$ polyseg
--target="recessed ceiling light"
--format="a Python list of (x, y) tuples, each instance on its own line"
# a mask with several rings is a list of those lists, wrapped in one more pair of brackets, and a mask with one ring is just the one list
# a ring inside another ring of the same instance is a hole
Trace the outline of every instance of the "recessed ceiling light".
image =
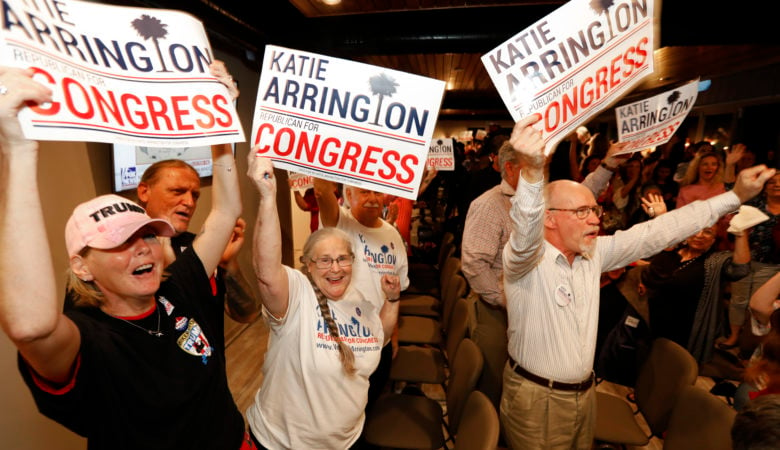
[(323, 3), (327, 5), (332, 6), (337, 5), (341, 3), (341, 0), (319, 0)]

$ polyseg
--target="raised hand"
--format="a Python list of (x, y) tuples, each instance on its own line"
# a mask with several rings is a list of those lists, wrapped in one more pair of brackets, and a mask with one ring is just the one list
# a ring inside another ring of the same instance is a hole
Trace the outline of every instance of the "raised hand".
[(522, 119), (515, 124), (510, 136), (509, 141), (515, 151), (520, 154), (523, 164), (523, 169), (522, 174), (524, 179), (529, 182), (537, 182), (542, 180), (544, 175), (544, 169), (547, 159), (545, 153), (545, 143), (542, 137), (542, 132), (532, 127), (541, 120), (540, 114), (535, 114)]
[(0, 146), (5, 148), (22, 144), (35, 144), (26, 139), (22, 131), (17, 115), (28, 103), (39, 104), (52, 101), (52, 90), (32, 79), (33, 73), (32, 69), (23, 69), (0, 66)]
[(776, 170), (768, 168), (763, 164), (741, 170), (738, 175), (733, 191), (743, 203), (759, 194), (761, 192), (766, 181), (776, 174)]
[(662, 195), (650, 193), (641, 199), (641, 205), (646, 214), (651, 218), (664, 214), (667, 210), (666, 204), (664, 200)]
[(276, 179), (274, 175), (274, 171), (273, 164), (271, 159), (257, 154), (256, 149), (253, 147), (248, 156), (248, 162), (249, 168), (247, 173), (249, 177), (253, 182), (263, 198), (275, 198), (276, 192)]
[(604, 158), (604, 163), (610, 168), (615, 169), (631, 157), (631, 153), (625, 153), (619, 154), (627, 145), (627, 143), (612, 142)]
[(726, 152), (726, 165), (736, 165), (740, 160), (743, 156), (746, 149), (746, 147), (744, 144), (738, 143), (729, 148)]
[(384, 274), (381, 279), (381, 287), (388, 300), (392, 302), (398, 300), (400, 297), (400, 277), (396, 275), (392, 275)]
[(214, 60), (209, 67), (211, 75), (217, 78), (219, 82), (226, 86), (228, 90), (232, 100), (236, 100), (239, 96), (240, 93), (238, 88), (232, 77), (228, 71), (226, 66), (221, 60)]

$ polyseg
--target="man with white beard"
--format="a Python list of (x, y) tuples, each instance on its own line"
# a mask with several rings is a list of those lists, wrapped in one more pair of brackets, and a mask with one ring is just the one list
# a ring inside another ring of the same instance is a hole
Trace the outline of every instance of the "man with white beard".
[(541, 118), (535, 114), (516, 123), (509, 141), (519, 154), (522, 168), (510, 211), (512, 230), (503, 255), (504, 283), (508, 317), (508, 346), (509, 360), (505, 368), (500, 414), (507, 442), (512, 449), (591, 449), (594, 434), (596, 407), (593, 368), (598, 321), (600, 275), (656, 253), (715, 223), (720, 217), (739, 208), (741, 203), (757, 195), (776, 170), (758, 166), (741, 171), (733, 190), (703, 201), (697, 201), (609, 236), (599, 236), (599, 223), (603, 210), (587, 187), (570, 180), (561, 180), (545, 183), (546, 155), (541, 132), (532, 127)]

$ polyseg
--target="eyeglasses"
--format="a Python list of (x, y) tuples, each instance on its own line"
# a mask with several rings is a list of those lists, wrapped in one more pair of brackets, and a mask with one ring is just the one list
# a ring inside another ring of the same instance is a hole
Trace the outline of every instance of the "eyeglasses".
[(327, 269), (331, 268), (334, 261), (337, 262), (338, 266), (343, 268), (352, 266), (354, 259), (354, 255), (343, 255), (334, 259), (328, 256), (322, 257), (315, 259), (311, 259), (312, 262), (314, 262), (316, 267), (320, 269)]
[(602, 217), (603, 212), (603, 208), (600, 204), (596, 206), (583, 206), (575, 209), (557, 208), (547, 208), (547, 210), (552, 211), (564, 211), (573, 212), (578, 219), (582, 220), (586, 219), (591, 212), (598, 218)]

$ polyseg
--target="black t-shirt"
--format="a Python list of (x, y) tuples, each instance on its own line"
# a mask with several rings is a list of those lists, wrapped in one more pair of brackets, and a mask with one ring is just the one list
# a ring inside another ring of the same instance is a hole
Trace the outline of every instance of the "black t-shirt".
[(695, 259), (681, 263), (681, 257), (677, 251), (665, 251), (653, 257), (650, 266), (643, 271), (642, 281), (649, 290), (648, 301), (650, 324), (651, 331), (655, 337), (665, 337), (687, 348), (694, 318), (704, 284), (704, 264), (709, 252)]
[[(41, 413), (88, 439), (88, 449), (135, 450), (177, 449), (230, 450), (239, 448), (244, 432), (243, 418), (236, 406), (228, 386), (224, 350), (215, 343), (223, 340), (222, 331), (223, 317), (221, 305), (211, 294), (209, 278), (194, 251), (189, 247), (166, 269), (169, 274), (157, 293), (157, 311), (135, 323), (138, 327), (108, 315), (96, 308), (84, 307), (68, 309), (65, 314), (75, 322), (81, 333), (81, 347), (74, 378), (69, 385), (54, 391), (35, 378), (27, 365), (19, 357), (19, 369), (32, 394)], [(158, 318), (163, 337), (152, 336), (142, 329), (157, 330)]]
[[(209, 292), (212, 292), (215, 301), (208, 303), (210, 310), (209, 312), (217, 317), (221, 315), (224, 316), (224, 304), (226, 297), (226, 293), (225, 278), (226, 274), (224, 269), (218, 267), (215, 275), (212, 276), (210, 280)], [(177, 259), (186, 249), (191, 249), (196, 235), (190, 232), (184, 232), (171, 238), (171, 246)], [(225, 351), (224, 334), (224, 317), (217, 325), (218, 337), (215, 337), (213, 341), (215, 347), (220, 349), (223, 355)]]

